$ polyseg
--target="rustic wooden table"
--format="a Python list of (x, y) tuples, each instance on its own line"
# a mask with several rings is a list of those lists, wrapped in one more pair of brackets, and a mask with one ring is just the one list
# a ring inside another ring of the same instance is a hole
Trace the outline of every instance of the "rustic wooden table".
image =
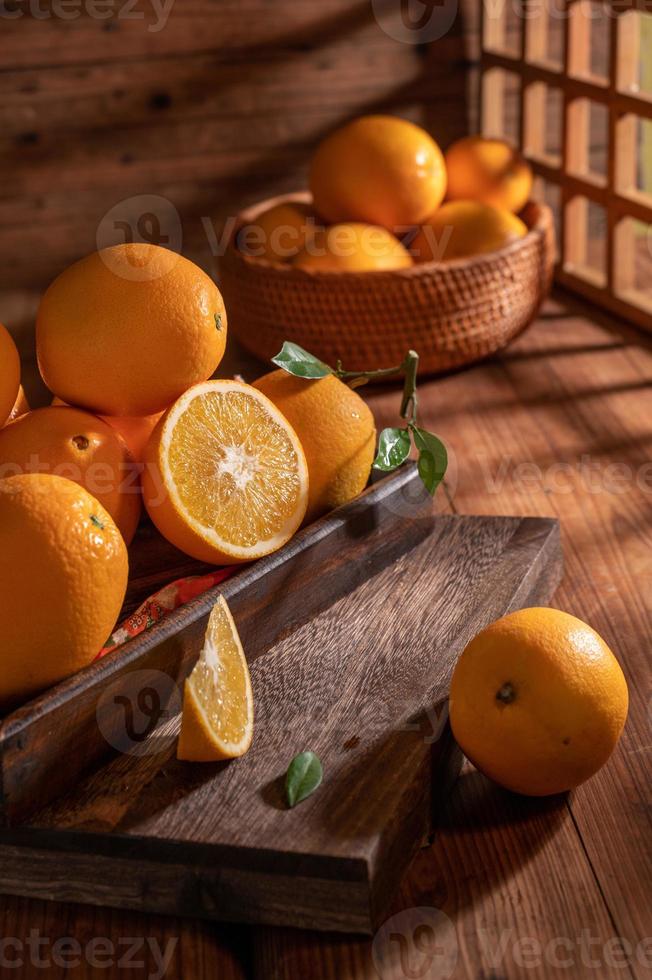
[[(395, 903), (395, 911), (416, 907), (442, 910), (455, 924), (432, 949), (411, 932), (418, 919), (394, 929), (405, 936), (401, 966), (381, 972), (381, 979), (467, 977), (644, 977), (652, 970), (652, 851), (649, 768), (652, 739), (652, 699), (649, 656), (652, 621), (652, 357), (646, 339), (561, 295), (548, 303), (536, 324), (503, 355), (473, 369), (421, 385), (420, 404), (423, 422), (447, 440), (453, 462), (438, 506), (459, 513), (546, 515), (561, 518), (567, 571), (553, 603), (589, 621), (607, 640), (624, 666), (632, 701), (626, 730), (611, 761), (593, 780), (568, 797), (529, 801), (505, 793), (467, 766), (443, 812), (440, 830), (432, 846), (419, 853)], [(377, 977), (370, 941), (272, 928), (251, 929), (6, 897), (1, 901), (0, 975), (28, 977), (51, 976), (108, 977), (130, 976), (233, 980), (250, 976), (267, 980), (360, 980)], [(399, 401), (395, 389), (368, 391), (380, 425), (394, 419)]]

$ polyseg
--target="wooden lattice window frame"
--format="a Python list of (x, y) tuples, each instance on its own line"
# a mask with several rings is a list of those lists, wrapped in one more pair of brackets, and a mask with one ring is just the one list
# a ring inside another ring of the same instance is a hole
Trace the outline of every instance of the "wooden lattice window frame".
[[(642, 16), (652, 21), (652, 0), (483, 0), (481, 40), (481, 127), (484, 134), (511, 137), (529, 161), (537, 178), (559, 195), (559, 219), (557, 280), (608, 310), (652, 331), (652, 281), (642, 288), (635, 275), (635, 249), (640, 248), (642, 233), (652, 261), (652, 187), (637, 189), (637, 125), (652, 129), (652, 91), (642, 92), (638, 87)], [(602, 105), (606, 123), (605, 172), (602, 177), (588, 172), (589, 112)], [(546, 117), (542, 97), (553, 91), (561, 92), (562, 112), (559, 154), (546, 154)], [(608, 68), (603, 78), (590, 73), (592, 18), (597, 10), (604, 15)], [(588, 262), (589, 238), (589, 210), (598, 212), (604, 217), (603, 269), (599, 271)], [(517, 118), (513, 133), (506, 132), (506, 80), (509, 76), (516, 82)], [(547, 42), (552, 2), (558, 27), (560, 53), (557, 63), (549, 61)], [(509, 16), (517, 28), (510, 32)]]

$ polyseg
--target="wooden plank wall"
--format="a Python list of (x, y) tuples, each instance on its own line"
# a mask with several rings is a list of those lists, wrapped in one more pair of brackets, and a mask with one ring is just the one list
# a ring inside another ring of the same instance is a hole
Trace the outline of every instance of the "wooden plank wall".
[[(378, 22), (375, 10), (390, 27), (400, 15), (401, 0), (182, 0), (174, 0), (166, 23), (161, 20), (152, 0), (68, 0), (63, 10), (78, 16), (62, 20), (60, 1), (7, 0), (4, 7), (17, 15), (1, 18), (0, 74), (0, 320), (8, 320), (26, 354), (30, 349), (34, 297), (66, 265), (95, 248), (98, 226), (109, 208), (134, 195), (157, 194), (169, 199), (182, 217), (184, 253), (210, 268), (211, 251), (201, 217), (208, 218), (219, 235), (223, 219), (254, 200), (305, 184), (307, 159), (315, 142), (344, 119), (369, 111), (393, 111), (423, 123), (445, 145), (474, 126), (473, 61), (476, 56), (478, 3), (470, 0), (441, 40), (418, 46), (394, 40)], [(94, 9), (111, 15), (104, 20), (89, 15)]]

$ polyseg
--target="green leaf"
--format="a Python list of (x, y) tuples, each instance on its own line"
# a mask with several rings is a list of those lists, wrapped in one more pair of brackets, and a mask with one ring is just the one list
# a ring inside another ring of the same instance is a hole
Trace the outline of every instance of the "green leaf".
[(409, 454), (411, 446), (410, 434), (406, 428), (387, 428), (382, 431), (379, 439), (378, 452), (373, 464), (374, 468), (387, 472), (394, 470), (403, 463)]
[(295, 376), (307, 379), (318, 379), (334, 373), (332, 368), (296, 344), (285, 341), (281, 351), (271, 360), (274, 364)]
[(446, 473), (448, 462), (447, 450), (441, 440), (436, 436), (413, 425), (411, 428), (416, 446), (419, 451), (418, 466), (419, 475), (430, 494), (434, 494)]
[(323, 772), (320, 760), (313, 751), (305, 751), (294, 757), (287, 771), (285, 787), (288, 806), (293, 807), (311, 795), (322, 782)]

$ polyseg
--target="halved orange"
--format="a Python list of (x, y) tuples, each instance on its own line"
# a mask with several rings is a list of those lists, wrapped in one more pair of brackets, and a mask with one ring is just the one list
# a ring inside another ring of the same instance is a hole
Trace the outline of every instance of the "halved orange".
[(254, 714), (253, 694), (248, 667), (237, 630), (226, 601), (220, 596), (211, 613), (200, 659), (185, 684), (182, 720), (177, 752), (179, 760), (207, 762), (239, 757), (249, 749), (253, 738)]
[(160, 532), (176, 547), (199, 560), (220, 565), (253, 560), (276, 550), (288, 541), (302, 523), (308, 503), (308, 471), (303, 448), (290, 423), (264, 394), (240, 381), (216, 380), (197, 384), (179, 398), (158, 423), (147, 446), (142, 477), (143, 494), (148, 513)]

